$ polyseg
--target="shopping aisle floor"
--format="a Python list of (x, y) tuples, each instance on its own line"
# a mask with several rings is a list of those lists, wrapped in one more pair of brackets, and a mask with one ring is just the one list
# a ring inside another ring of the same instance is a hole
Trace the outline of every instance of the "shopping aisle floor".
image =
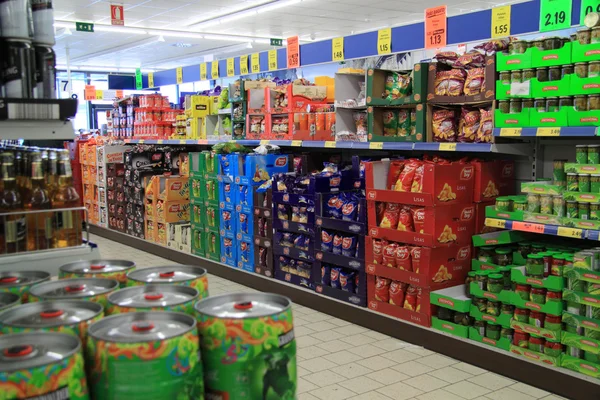
[[(365, 400), (415, 399), (424, 400), (458, 400), (467, 399), (528, 400), (535, 399), (554, 400), (563, 398), (476, 367), (393, 338), (300, 305), (294, 304), (293, 309), (299, 371), (298, 386), (298, 400), (340, 400), (344, 399)], [(103, 258), (123, 258), (135, 261), (139, 267), (169, 265), (170, 261), (92, 234), (90, 239), (98, 244)], [(209, 279), (209, 293), (213, 295), (244, 291), (251, 292), (255, 290), (210, 274)]]

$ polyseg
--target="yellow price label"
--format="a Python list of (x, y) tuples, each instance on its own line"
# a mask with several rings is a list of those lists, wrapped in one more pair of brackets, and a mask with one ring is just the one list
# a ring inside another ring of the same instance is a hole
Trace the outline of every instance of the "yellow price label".
[(501, 128), (500, 131), (500, 136), (509, 137), (517, 137), (521, 136), (522, 128)]
[(378, 30), (378, 35), (377, 44), (378, 54), (387, 54), (391, 53), (391, 28), (386, 28)]
[(211, 78), (214, 79), (218, 79), (219, 77), (219, 62), (217, 61), (212, 61), (211, 64)]
[(269, 140), (260, 140), (260, 145), (265, 145), (269, 144)]
[(559, 128), (540, 128), (542, 127), (538, 128), (537, 127), (536, 136), (543, 136), (556, 137), (560, 136), (560, 133), (561, 129)]
[(245, 75), (249, 74), (248, 57), (248, 55), (242, 55), (244, 56), (240, 56), (240, 73), (241, 75)]
[(486, 218), (485, 221), (485, 226), (490, 227), (499, 228), (504, 229), (506, 226), (506, 221), (504, 220), (490, 218)]
[(384, 149), (383, 148), (383, 142), (370, 142), (369, 145), (369, 149), (380, 150)]
[(183, 74), (182, 67), (178, 67), (176, 70), (176, 83), (178, 84), (182, 84), (183, 82)]
[(326, 141), (324, 145), (325, 148), (336, 148), (336, 142), (334, 141)]
[(234, 58), (228, 58), (227, 61), (227, 70), (226, 68), (227, 77), (233, 77), (235, 73), (234, 64)]
[(455, 143), (440, 143), (439, 146), (439, 150), (442, 151), (456, 151), (457, 144)]
[(187, 141), (184, 139), (180, 139), (179, 142), (179, 144), (186, 144)]
[(340, 38), (336, 38), (332, 39), (332, 61), (343, 61), (344, 59), (344, 38), (342, 37), (338, 37)]
[(256, 53), (251, 55), (251, 72), (254, 73), (259, 73), (260, 71), (260, 57), (259, 53)]
[(144, 139), (141, 139), (137, 142), (140, 144), (144, 144)]
[(159, 139), (158, 141), (157, 139), (157, 144), (163, 144), (164, 142), (164, 140), (163, 139)]
[(96, 100), (103, 100), (103, 91), (101, 90), (96, 90)]
[(302, 145), (302, 141), (300, 140), (292, 140), (291, 142), (291, 146), (296, 147), (301, 147)]
[(277, 50), (272, 50), (268, 51), (268, 70), (270, 71), (277, 70), (278, 66), (277, 55)]
[(558, 227), (558, 233), (557, 231), (558, 236), (568, 237), (581, 239), (583, 236), (583, 230), (581, 229), (572, 228), (564, 227)]
[(154, 88), (154, 76), (152, 72), (151, 71), (148, 75), (148, 87), (150, 88)]
[(492, 8), (491, 38), (495, 38), (507, 37), (510, 35), (511, 25), (511, 5), (505, 6)]
[(208, 80), (207, 65), (206, 63), (201, 63), (200, 66), (200, 79), (201, 81)]

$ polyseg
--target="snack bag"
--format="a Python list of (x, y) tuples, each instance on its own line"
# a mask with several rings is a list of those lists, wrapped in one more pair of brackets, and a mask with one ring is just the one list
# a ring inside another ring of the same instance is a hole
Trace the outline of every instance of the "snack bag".
[(404, 167), (402, 171), (399, 176), (394, 188), (395, 191), (406, 192), (410, 192), (412, 187), (412, 183), (416, 170), (419, 166), (420, 162), (416, 160), (410, 160)]
[(464, 95), (474, 95), (478, 94), (482, 92), (484, 86), (485, 70), (484, 68), (474, 68), (467, 71), (467, 75), (464, 86)]
[(422, 293), (423, 289), (420, 287), (418, 287), (417, 290), (416, 305), (415, 310), (416, 312), (420, 312), (421, 305), (422, 299)]
[(350, 257), (355, 257), (356, 253), (357, 245), (357, 238), (354, 236), (346, 236), (348, 237), (343, 237), (342, 242), (342, 246), (341, 253), (343, 256)]
[(389, 290), (391, 282), (390, 279), (377, 276), (376, 279), (375, 295), (375, 299), (382, 302), (389, 303), (390, 296), (389, 295)]
[(480, 109), (480, 120), (475, 142), (481, 142), (488, 143), (492, 140), (493, 134), (493, 112), (490, 107), (486, 109)]
[(411, 109), (410, 114), (410, 135), (412, 136), (416, 135), (416, 124), (417, 122), (416, 111), (415, 109)]
[(410, 133), (410, 111), (406, 109), (400, 109), (398, 112), (398, 131), (397, 135), (401, 137), (408, 136)]
[(395, 268), (396, 266), (396, 256), (397, 250), (399, 246), (397, 243), (388, 243), (383, 249), (382, 263), (383, 265), (391, 268)]
[(382, 115), (383, 119), (383, 136), (396, 136), (398, 132), (398, 110), (393, 110), (388, 109), (383, 111)]
[(390, 166), (387, 179), (387, 183), (386, 188), (389, 190), (395, 190), (394, 188), (399, 176), (403, 169), (405, 164), (404, 161), (397, 160), (393, 160), (390, 162)]
[(333, 248), (332, 250), (333, 254), (341, 255), (342, 254), (343, 236), (340, 234), (334, 234), (333, 239)]
[(411, 192), (414, 193), (421, 193), (423, 189), (423, 185), (424, 169), (425, 164), (423, 162), (416, 170), (413, 179), (411, 187)]
[(399, 205), (396, 203), (386, 203), (384, 212), (383, 217), (380, 223), (379, 227), (383, 228), (387, 228), (396, 229), (398, 225), (399, 210)]
[(386, 245), (387, 245), (387, 241), (378, 239), (372, 239), (373, 262), (373, 264), (382, 264), (383, 262), (383, 250)]
[(403, 308), (413, 311), (416, 311), (417, 303), (417, 297), (418, 291), (416, 287), (415, 286), (409, 285), (406, 291), (405, 298), (405, 300)]
[(432, 118), (433, 120), (432, 124), (432, 128), (434, 136), (434, 141), (439, 142), (455, 142), (457, 134), (454, 111), (447, 109), (434, 109)]
[(331, 284), (331, 267), (329, 266), (323, 265), (321, 268), (321, 282), (323, 285), (330, 286)]
[(448, 80), (448, 88), (447, 90), (448, 96), (460, 96), (464, 94), (465, 74), (466, 73), (462, 70), (457, 69), (453, 69), (448, 72), (447, 78)]
[(343, 291), (352, 292), (352, 294), (355, 290), (355, 272), (344, 269), (343, 268), (340, 272), (340, 286)]
[(331, 287), (337, 289), (341, 289), (340, 280), (340, 273), (342, 268), (340, 267), (331, 267), (331, 272), (330, 277), (331, 275), (330, 283)]
[(367, 112), (358, 111), (357, 112), (353, 112), (353, 118), (355, 122), (357, 134), (357, 136), (365, 135), (366, 137), (367, 131)]
[(393, 305), (403, 306), (405, 298), (405, 292), (407, 284), (401, 282), (395, 281), (391, 281), (389, 289), (389, 303)]
[(407, 246), (398, 246), (396, 250), (396, 257), (395, 259), (396, 263), (396, 267), (402, 270), (412, 271), (412, 266), (410, 256), (410, 248)]
[(420, 271), (420, 264), (421, 258), (422, 248), (418, 246), (413, 246), (415, 247), (410, 247), (411, 259), (412, 268), (415, 273), (419, 273)]
[(404, 205), (400, 211), (399, 216), (399, 220), (397, 229), (401, 231), (408, 231), (412, 232), (415, 231), (412, 213), (410, 207)]
[(425, 233), (424, 231), (425, 219), (425, 208), (419, 208), (413, 207), (415, 208), (411, 208), (411, 212), (414, 226), (414, 231), (420, 233)]
[(480, 114), (479, 110), (475, 109), (471, 109), (463, 106), (461, 109), (461, 116), (459, 122), (458, 137), (457, 142), (475, 142), (477, 134), (480, 124)]

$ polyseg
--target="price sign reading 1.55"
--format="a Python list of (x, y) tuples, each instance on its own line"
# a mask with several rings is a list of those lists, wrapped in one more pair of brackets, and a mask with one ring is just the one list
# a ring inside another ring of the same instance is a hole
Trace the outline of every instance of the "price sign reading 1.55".
[(557, 30), (570, 28), (571, 24), (572, 4), (571, 0), (541, 0), (541, 6), (539, 30), (542, 32), (547, 31)]
[(496, 38), (505, 37), (510, 35), (511, 6), (505, 6), (501, 7), (497, 7), (492, 9), (492, 30), (491, 34), (492, 38)]

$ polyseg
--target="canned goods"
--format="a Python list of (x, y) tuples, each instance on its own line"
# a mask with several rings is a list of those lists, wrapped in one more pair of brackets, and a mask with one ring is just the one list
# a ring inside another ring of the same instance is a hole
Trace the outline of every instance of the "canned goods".
[(174, 265), (170, 266), (163, 266), (140, 269), (127, 273), (127, 286), (132, 286), (148, 284), (179, 284), (195, 288), (199, 293), (199, 299), (208, 297), (208, 281), (206, 269), (195, 266)]
[(0, 292), (7, 292), (16, 294), (20, 296), (23, 303), (27, 303), (29, 296), (29, 291), (32, 286), (50, 279), (50, 274), (42, 271), (26, 271), (16, 272), (7, 271), (3, 272), (0, 272)]
[(578, 215), (580, 219), (588, 220), (590, 215), (590, 203), (584, 202), (578, 202)]
[(127, 280), (127, 273), (134, 270), (136, 266), (135, 262), (123, 260), (109, 259), (101, 260), (79, 261), (60, 266), (59, 279), (86, 278), (100, 278), (113, 279), (119, 282), (120, 287), (125, 287)]
[[(207, 298), (196, 304), (199, 331), (202, 338), (202, 357), (206, 374), (206, 395), (209, 399), (214, 395), (224, 398), (261, 398), (266, 399), (295, 398), (297, 385), (296, 372), (296, 345), (294, 337), (291, 304), (290, 300), (279, 295), (258, 293), (238, 293)], [(260, 377), (256, 376), (256, 371), (265, 371)], [(260, 337), (255, 334), (256, 330), (261, 332)]]
[(546, 214), (551, 215), (553, 212), (553, 197), (550, 195), (540, 195), (540, 208), (539, 212), (542, 214)]
[[(11, 38), (32, 39), (34, 35), (34, 30), (31, 5), (30, 0), (11, 0), (0, 2), (0, 32), (3, 38)], [(54, 34), (53, 29), (51, 34)]]
[(113, 291), (118, 289), (118, 281), (113, 279), (99, 278), (81, 278), (77, 279), (66, 279), (38, 284), (31, 288), (30, 293), (30, 301), (53, 300), (84, 300), (96, 302), (106, 307), (107, 303), (106, 297)]
[(35, 43), (43, 44), (51, 46), (55, 44), (54, 27), (54, 17), (52, 5), (52, 0), (33, 0), (31, 5), (32, 11), (32, 17), (34, 29), (34, 35), (33, 39)]
[(146, 285), (140, 286), (130, 287), (113, 292), (108, 296), (107, 315), (111, 315), (121, 313), (143, 311), (172, 311), (181, 312), (192, 315), (195, 313), (193, 307), (198, 298), (198, 292), (195, 288), (179, 285)]
[(575, 201), (566, 201), (566, 217), (571, 219), (575, 219), (579, 218), (578, 205), (579, 204)]
[(21, 304), (21, 298), (18, 294), (6, 292), (0, 292), (0, 312), (3, 311), (8, 310), (8, 309), (17, 305)]
[(56, 301), (48, 301), (25, 304), (19, 306), (0, 314), (0, 326), (2, 334), (36, 331), (44, 331), (66, 333), (78, 337), (85, 344), (89, 325), (101, 319), (104, 315), (103, 309), (102, 305), (88, 301), (68, 300), (58, 300)]
[(4, 399), (11, 399), (22, 398), (88, 400), (89, 396), (80, 339), (76, 337), (61, 333), (47, 332), (33, 332), (0, 336), (0, 395)]
[[(35, 75), (34, 61), (35, 55), (32, 46), (28, 40), (11, 39), (5, 39), (0, 45), (0, 53), (3, 54), (2, 65), (2, 78), (4, 89), (4, 96), (10, 98), (31, 99), (33, 95), (34, 73)], [(0, 5), (6, 4), (8, 2), (2, 2)]]
[(89, 359), (88, 374), (90, 389), (95, 399), (203, 399), (204, 390), (202, 364), (200, 360), (198, 332), (194, 318), (186, 314), (171, 312), (136, 312), (109, 316), (90, 326), (85, 358)]

